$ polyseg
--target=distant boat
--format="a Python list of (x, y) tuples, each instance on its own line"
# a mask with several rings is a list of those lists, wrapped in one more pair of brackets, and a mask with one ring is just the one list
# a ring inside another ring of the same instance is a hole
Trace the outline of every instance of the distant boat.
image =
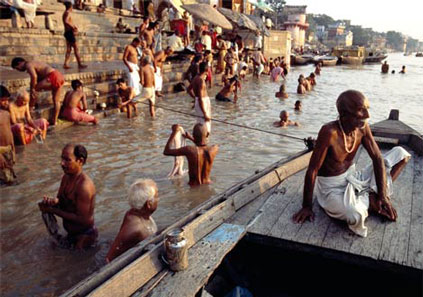
[(418, 57), (423, 57), (423, 52), (418, 52), (418, 54), (417, 52), (415, 56)]
[(362, 57), (343, 56), (342, 56), (341, 55), (341, 60), (343, 64), (358, 65), (359, 65), (363, 64), (364, 58)]
[(406, 52), (405, 51), (404, 56), (409, 56), (413, 53), (409, 52)]
[(305, 65), (312, 62), (313, 60), (313, 55), (310, 55), (306, 54), (304, 55), (296, 55), (294, 61), (294, 65)]
[(370, 56), (366, 57), (364, 63), (379, 63), (388, 57), (386, 56), (388, 55), (380, 54), (376, 54), (378, 55)]
[(321, 62), (323, 66), (335, 66), (337, 64), (338, 58), (335, 56), (318, 56), (314, 58), (314, 60), (316, 63)]

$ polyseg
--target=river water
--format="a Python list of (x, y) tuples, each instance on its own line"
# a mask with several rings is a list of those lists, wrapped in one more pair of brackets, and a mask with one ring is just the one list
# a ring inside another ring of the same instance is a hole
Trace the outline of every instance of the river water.
[[(15, 169), (18, 175), (19, 185), (0, 188), (1, 204), (1, 296), (56, 296), (104, 265), (108, 248), (118, 231), (124, 214), (127, 209), (126, 188), (138, 178), (153, 178), (158, 185), (160, 198), (159, 207), (153, 215), (160, 229), (166, 227), (194, 207), (246, 177), (280, 159), (305, 149), (301, 141), (213, 122), (210, 144), (219, 144), (220, 148), (212, 172), (213, 184), (190, 189), (187, 177), (170, 180), (165, 177), (172, 168), (173, 158), (164, 156), (162, 152), (171, 131), (171, 124), (178, 123), (190, 131), (196, 120), (188, 116), (159, 110), (157, 120), (151, 120), (146, 107), (138, 118), (127, 120), (123, 114), (102, 120), (99, 126), (75, 126), (49, 135), (44, 145), (32, 144), (24, 148), (18, 148), (18, 162)], [(370, 124), (385, 119), (393, 108), (400, 109), (400, 119), (423, 134), (422, 108), (423, 59), (412, 56), (405, 57), (401, 54), (390, 54), (387, 61), (397, 74), (380, 74), (380, 64), (355, 67), (347, 66), (325, 67), (317, 78), (317, 87), (307, 95), (296, 95), (297, 79), (299, 74), (307, 75), (315, 69), (311, 66), (293, 67), (287, 79), (288, 99), (283, 101), (273, 97), (280, 83), (271, 83), (267, 77), (262, 77), (260, 82), (251, 78), (243, 84), (241, 97), (237, 105), (212, 101), (214, 118), (235, 123), (299, 137), (315, 136), (322, 124), (336, 118), (335, 98), (344, 90), (355, 89), (362, 91), (370, 100)], [(97, 247), (87, 251), (72, 251), (56, 248), (52, 245), (42, 221), (37, 205), (43, 195), (56, 196), (62, 174), (60, 163), (61, 148), (68, 142), (81, 143), (87, 147), (89, 155), (84, 169), (94, 181), (97, 191), (95, 213), (95, 221), (100, 233)], [(191, 112), (192, 101), (185, 94), (177, 98), (164, 100), (158, 103), (178, 110)], [(301, 127), (279, 128), (271, 127), (282, 109), (288, 110), (293, 120), (300, 121)], [(303, 102), (303, 112), (297, 114), (293, 110), (294, 102), (299, 99)], [(407, 65), (408, 72), (404, 76), (398, 73), (402, 65)], [(219, 88), (214, 87), (209, 93), (215, 95)]]

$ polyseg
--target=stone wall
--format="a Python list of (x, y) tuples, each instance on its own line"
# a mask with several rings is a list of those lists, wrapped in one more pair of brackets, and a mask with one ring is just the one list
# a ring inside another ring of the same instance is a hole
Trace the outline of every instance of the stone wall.
[(286, 31), (274, 30), (270, 30), (270, 37), (265, 36), (263, 45), (265, 46), (263, 51), (266, 58), (273, 58), (281, 56), (284, 56), (286, 61), (287, 65), (290, 65), (291, 45), (291, 36), (290, 32)]

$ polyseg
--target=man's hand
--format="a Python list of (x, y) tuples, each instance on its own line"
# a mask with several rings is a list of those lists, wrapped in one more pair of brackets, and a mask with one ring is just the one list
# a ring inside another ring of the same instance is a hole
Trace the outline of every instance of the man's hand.
[(377, 201), (378, 211), (379, 214), (383, 216), (392, 221), (396, 221), (396, 220), (398, 216), (396, 211), (392, 205), (388, 197), (385, 199), (381, 199)]
[(45, 196), (44, 196), (42, 201), (38, 203), (39, 208), (41, 212), (52, 213), (55, 205), (56, 206), (59, 202), (59, 199), (57, 198), (53, 198)]
[(295, 223), (299, 223), (301, 224), (308, 220), (312, 222), (314, 219), (314, 214), (311, 208), (307, 207), (304, 207), (292, 217)]
[(133, 71), (134, 70), (130, 67), (128, 67), (129, 72), (132, 73)]
[(211, 118), (207, 116), (204, 116), (205, 121), (211, 121)]

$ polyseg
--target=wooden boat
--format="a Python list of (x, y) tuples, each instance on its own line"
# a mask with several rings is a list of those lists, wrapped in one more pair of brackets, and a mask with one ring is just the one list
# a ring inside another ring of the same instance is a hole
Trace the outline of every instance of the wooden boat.
[(313, 56), (311, 55), (297, 55), (295, 56), (294, 65), (305, 65), (311, 63), (313, 60)]
[(341, 56), (341, 60), (343, 64), (358, 65), (364, 64), (363, 63), (364, 60), (363, 57), (357, 57), (345, 56)]
[[(389, 119), (371, 126), (378, 143), (406, 145), (412, 154), (412, 158), (394, 185), (394, 198), (400, 199), (396, 203), (399, 218), (397, 222), (388, 224), (370, 216), (366, 222), (372, 235), (364, 239), (350, 234), (346, 225), (329, 218), (315, 203), (313, 207), (315, 214), (314, 223), (296, 224), (292, 223), (292, 214), (301, 207), (301, 194), (305, 171), (312, 153), (307, 150), (273, 164), (200, 205), (156, 236), (140, 243), (66, 292), (61, 296), (194, 296), (203, 289), (211, 291), (215, 287), (222, 287), (221, 275), (239, 285), (267, 285), (267, 283), (254, 282), (254, 277), (261, 281), (272, 274), (279, 279), (268, 288), (268, 292), (257, 296), (276, 296), (275, 292), (280, 293), (281, 287), (290, 285), (286, 277), (293, 274), (304, 286), (304, 280), (328, 276), (328, 271), (321, 273), (321, 265), (329, 265), (333, 262), (345, 270), (353, 264), (355, 268), (348, 272), (333, 268), (333, 274), (339, 274), (350, 283), (351, 278), (344, 277), (345, 273), (358, 275), (357, 269), (375, 269), (378, 273), (367, 273), (373, 277), (380, 274), (384, 277), (381, 281), (391, 279), (397, 283), (404, 296), (410, 296), (421, 289), (421, 276), (423, 272), (422, 234), (423, 178), (423, 139), (419, 133), (398, 120), (398, 112), (392, 111)], [(183, 228), (188, 247), (189, 268), (173, 274), (161, 259), (164, 235), (174, 228)], [(309, 270), (313, 261), (322, 263), (316, 266), (320, 271), (309, 276), (304, 273)], [(374, 286), (378, 290), (394, 290), (393, 283), (386, 287)], [(366, 165), (370, 160), (365, 157), (358, 165)], [(288, 266), (289, 262), (293, 262), (293, 271)], [(286, 261), (281, 261), (280, 256), (287, 256)], [(210, 296), (203, 292), (200, 296)], [(363, 286), (357, 286), (361, 291)], [(315, 290), (315, 295), (321, 295)]]
[(319, 62), (321, 62), (323, 66), (336, 66), (338, 59), (336, 56), (319, 56), (314, 59), (314, 60), (316, 63)]
[(423, 52), (418, 52), (418, 54), (417, 52), (415, 56), (418, 57), (423, 57)]
[(364, 63), (379, 63), (388, 57), (386, 56), (388, 55), (381, 54), (380, 55), (370, 56), (366, 57)]

